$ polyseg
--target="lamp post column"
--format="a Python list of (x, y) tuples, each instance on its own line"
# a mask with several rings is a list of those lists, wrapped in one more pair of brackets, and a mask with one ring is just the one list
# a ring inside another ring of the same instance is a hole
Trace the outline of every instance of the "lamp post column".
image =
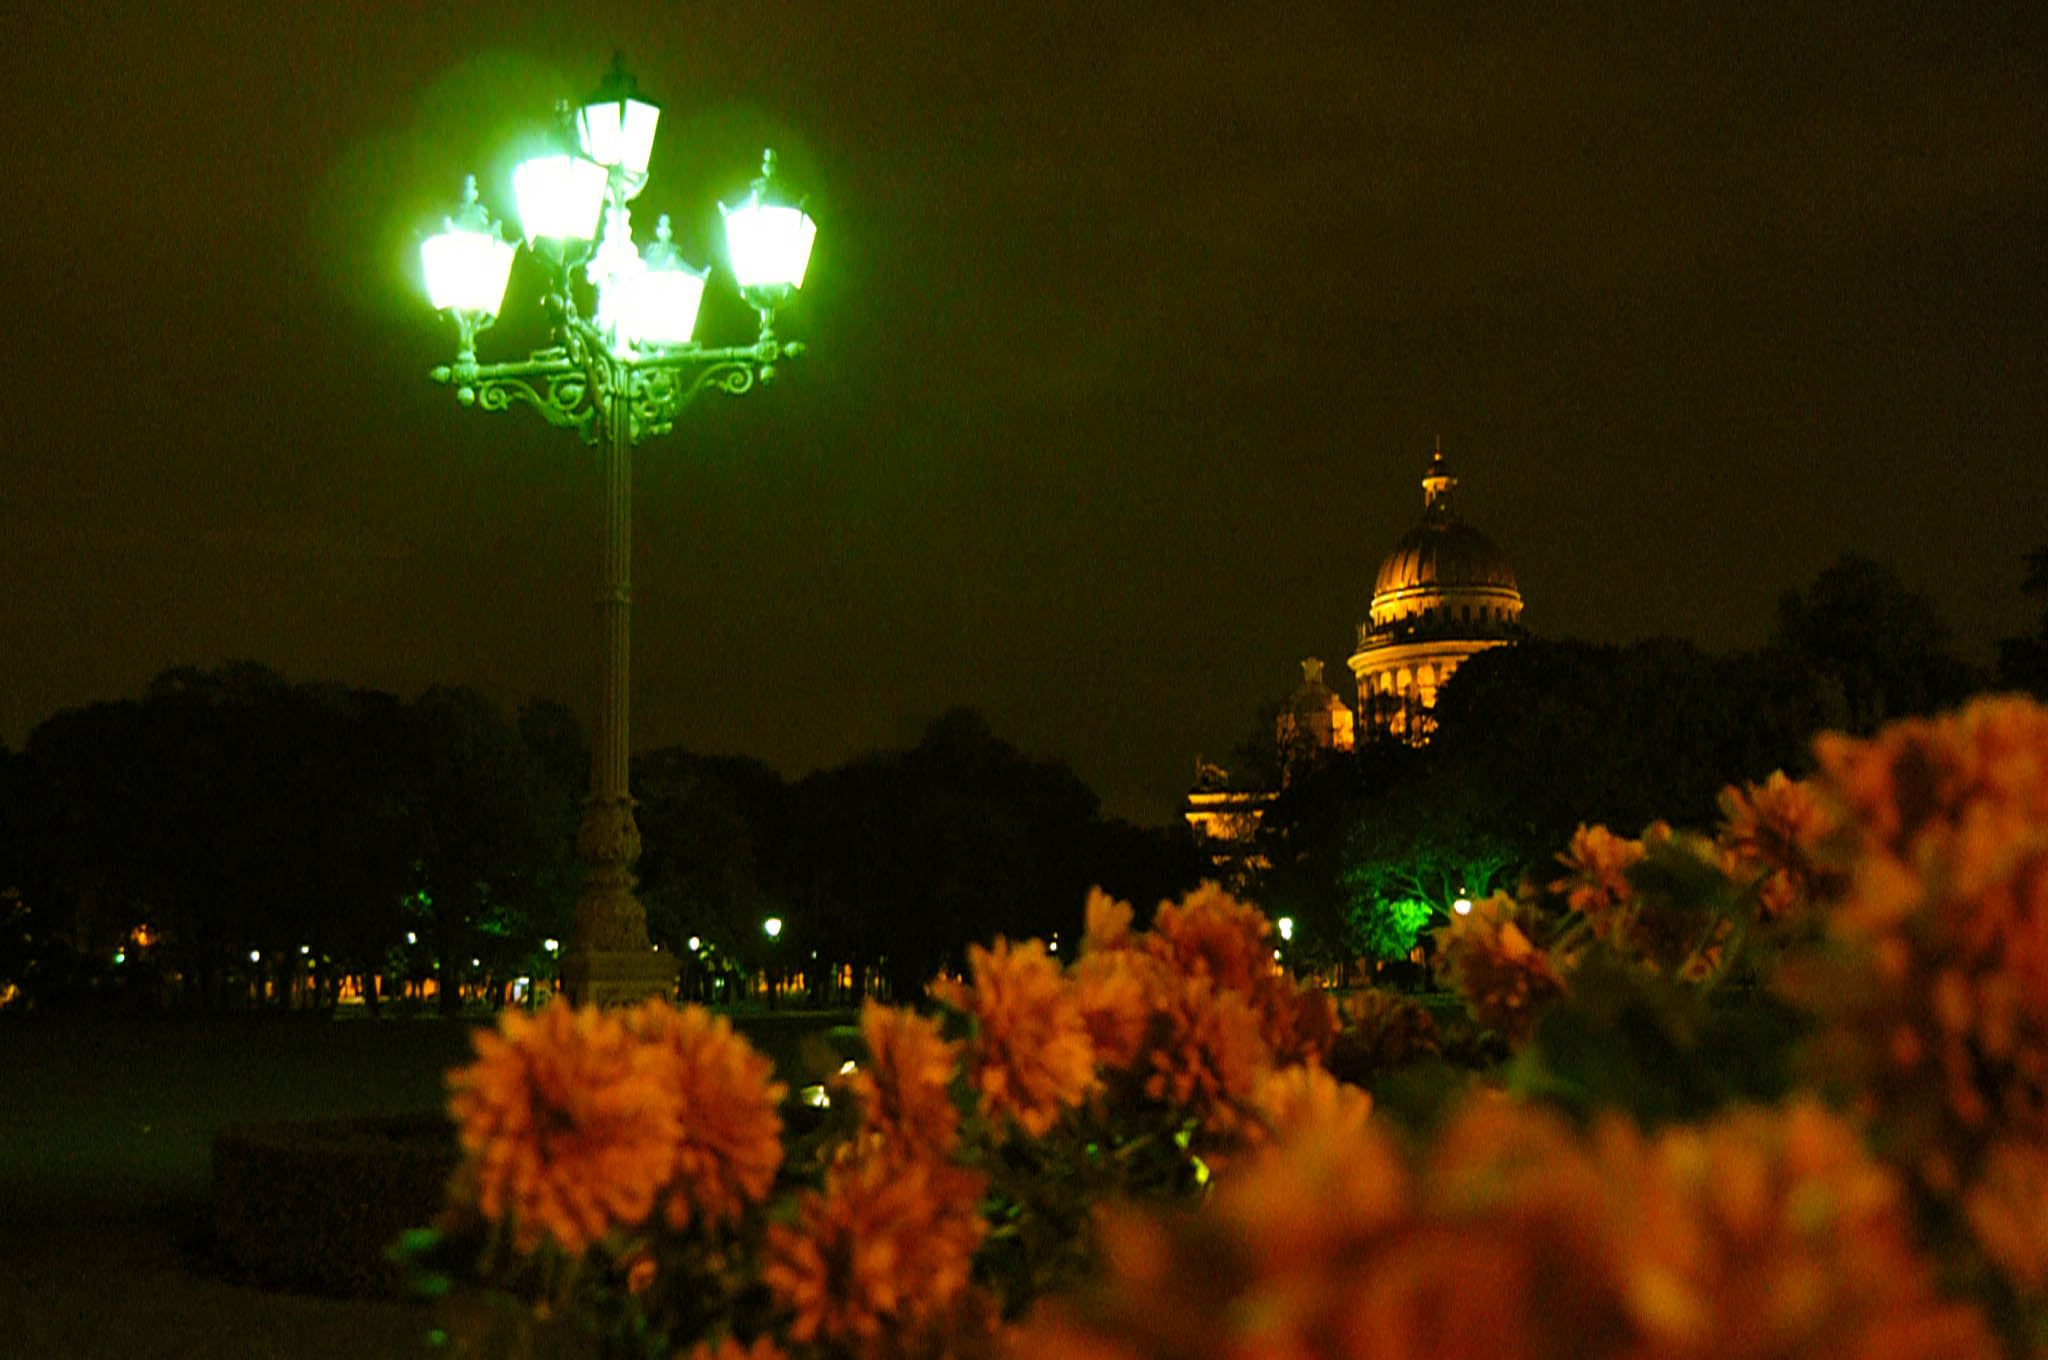
[(629, 364), (606, 356), (599, 386), (605, 490), (605, 517), (601, 589), (597, 601), (601, 636), (600, 693), (592, 751), (590, 795), (586, 799), (576, 845), (586, 873), (572, 920), (570, 945), (561, 970), (564, 989), (576, 1004), (624, 1004), (671, 991), (676, 973), (674, 960), (651, 949), (644, 910), (634, 894), (633, 865), (642, 849), (628, 786), (630, 695), (631, 509), (634, 374)]

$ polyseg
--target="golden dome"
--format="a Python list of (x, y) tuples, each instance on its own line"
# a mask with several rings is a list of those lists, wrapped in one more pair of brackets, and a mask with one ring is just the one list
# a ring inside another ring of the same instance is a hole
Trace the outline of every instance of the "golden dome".
[(1427, 519), (1408, 532), (1382, 562), (1374, 586), (1374, 596), (1431, 586), (1440, 587), (1489, 586), (1519, 591), (1513, 570), (1497, 547), (1483, 533), (1455, 519)]
[(1426, 742), (1435, 725), (1433, 710), (1438, 691), (1470, 656), (1494, 647), (1512, 644), (1522, 638), (1522, 601), (1515, 575), (1504, 556), (1486, 536), (1457, 518), (1450, 503), (1456, 481), (1445, 466), (1440, 443), (1422, 480), (1425, 497), (1424, 515), (1382, 562), (1376, 577), (1369, 620), (1359, 625), (1357, 649), (1348, 660), (1360, 692), (1357, 722), (1368, 731), (1414, 743)]
[(1473, 636), (1488, 637), (1518, 625), (1521, 609), (1519, 586), (1510, 563), (1487, 536), (1457, 517), (1451, 501), (1458, 480), (1449, 473), (1439, 445), (1423, 478), (1425, 508), (1422, 520), (1406, 533), (1380, 565), (1374, 584), (1368, 633), (1422, 627), (1454, 631), (1475, 630)]

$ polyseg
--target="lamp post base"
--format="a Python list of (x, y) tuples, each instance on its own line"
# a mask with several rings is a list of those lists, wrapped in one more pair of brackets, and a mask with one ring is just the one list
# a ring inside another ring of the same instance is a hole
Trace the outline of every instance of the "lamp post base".
[(574, 1005), (629, 1006), (651, 997), (672, 998), (679, 969), (675, 956), (652, 950), (616, 951), (584, 950), (567, 953), (561, 963), (561, 985), (563, 993)]

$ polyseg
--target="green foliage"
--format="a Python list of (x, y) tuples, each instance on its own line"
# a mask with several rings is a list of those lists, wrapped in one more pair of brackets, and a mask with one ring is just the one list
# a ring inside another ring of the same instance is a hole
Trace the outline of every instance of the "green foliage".
[(1604, 1110), (1624, 1111), (1645, 1127), (1701, 1118), (1738, 1101), (1773, 1103), (1792, 1090), (1794, 1046), (1806, 1030), (1805, 1017), (1761, 990), (1733, 989), (1712, 994), (1610, 956), (1596, 955), (1574, 971), (1568, 996), (1540, 1021), (1531, 1043), (1516, 1055), (1505, 1076), (1510, 1090), (1551, 1102), (1583, 1119)]
[(1371, 957), (1387, 960), (1406, 958), (1415, 946), (1421, 931), (1438, 909), (1432, 903), (1416, 898), (1383, 899), (1370, 897), (1354, 908), (1352, 925), (1357, 938)]

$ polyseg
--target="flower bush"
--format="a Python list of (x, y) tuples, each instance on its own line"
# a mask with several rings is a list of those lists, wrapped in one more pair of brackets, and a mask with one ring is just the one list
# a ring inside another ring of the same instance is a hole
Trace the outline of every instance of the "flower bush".
[(1560, 871), (1485, 900), (1435, 933), (1436, 997), (1367, 991), (1337, 1001), (1278, 967), (1264, 915), (1211, 886), (1157, 908), (1143, 930), (1131, 906), (1094, 894), (1079, 956), (1065, 965), (1036, 940), (970, 950), (965, 976), (935, 981), (931, 1013), (869, 1002), (860, 1016), (863, 1056), (830, 1084), (830, 1110), (799, 1124), (769, 1064), (719, 1017), (663, 1005), (508, 1016), (450, 1081), (463, 1158), (441, 1220), (406, 1248), (417, 1273), (461, 1276), (464, 1297), (581, 1332), (608, 1354), (690, 1358), (1023, 1356), (1751, 1357), (2048, 1357), (2048, 709), (2003, 697), (1859, 739), (1819, 738), (1815, 777), (1730, 787), (1713, 834), (1654, 825), (1634, 839), (1585, 825), (1559, 855)]

